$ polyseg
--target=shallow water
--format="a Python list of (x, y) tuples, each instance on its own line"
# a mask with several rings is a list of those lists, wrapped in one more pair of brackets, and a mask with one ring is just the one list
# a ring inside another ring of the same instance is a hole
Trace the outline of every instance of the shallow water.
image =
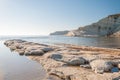
[(11, 39), (21, 39), (34, 42), (43, 43), (51, 44), (56, 43), (63, 43), (72, 44), (81, 45), (90, 46), (103, 47), (116, 48), (120, 48), (120, 38), (106, 38), (102, 37), (96, 38), (77, 37), (72, 37), (56, 36), (31, 36), (25, 37), (27, 36), (19, 37), (12, 37), (8, 36), (10, 37), (0, 37), (0, 80), (42, 80), (45, 76), (45, 72), (39, 63), (36, 62), (28, 59), (24, 56), (21, 56), (16, 53), (10, 51), (9, 48), (8, 48), (2, 43), (6, 40)]
[(8, 48), (3, 45), (3, 41), (0, 41), (0, 80), (42, 80), (45, 76), (45, 72), (39, 63), (36, 62), (28, 59), (24, 56), (21, 56), (16, 53), (12, 52), (12, 54), (9, 49), (10, 48)]

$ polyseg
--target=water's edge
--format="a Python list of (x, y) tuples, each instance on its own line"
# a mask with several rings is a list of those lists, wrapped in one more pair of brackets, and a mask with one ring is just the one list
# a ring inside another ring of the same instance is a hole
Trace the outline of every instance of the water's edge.
[(24, 56), (20, 56), (18, 53), (14, 52), (11, 53), (10, 49), (6, 47), (3, 43), (4, 43), (4, 41), (0, 41), (0, 53), (1, 51), (0, 58), (0, 80), (38, 80), (42, 79), (41, 80), (45, 78), (46, 77), (46, 73), (45, 71), (39, 63), (30, 59), (29, 59)]
[[(49, 75), (55, 76), (61, 79), (62, 80), (76, 80), (80, 79), (85, 80), (83, 79), (91, 80), (91, 78), (94, 78), (94, 80), (103, 80), (110, 79), (108, 80), (118, 79), (120, 74), (119, 70), (120, 68), (118, 65), (119, 65), (120, 53), (119, 54), (120, 50), (119, 49), (105, 48), (94, 47), (82, 46), (78, 46), (74, 45), (64, 44), (53, 46), (31, 42), (29, 42), (22, 40), (9, 40), (5, 42), (5, 45), (11, 49), (19, 53), (21, 53), (21, 50), (23, 50), (23, 55), (29, 56), (30, 59), (33, 60), (37, 61), (42, 65)], [(116, 73), (110, 72), (115, 68), (117, 68), (118, 69)], [(104, 67), (105, 64), (105, 69)], [(102, 71), (100, 70), (103, 69)], [(92, 64), (93, 62), (93, 66)], [(111, 77), (112, 75), (112, 79)], [(110, 61), (107, 61), (108, 60)], [(102, 65), (99, 65), (100, 64)], [(116, 67), (117, 66), (119, 67)], [(100, 74), (102, 75), (99, 75)]]

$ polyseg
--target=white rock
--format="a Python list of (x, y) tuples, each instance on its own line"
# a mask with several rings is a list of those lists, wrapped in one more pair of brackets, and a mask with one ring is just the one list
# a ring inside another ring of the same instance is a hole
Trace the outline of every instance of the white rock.
[(40, 56), (44, 54), (45, 53), (41, 50), (36, 50), (38, 49), (34, 50), (26, 51), (25, 52), (24, 54), (27, 56), (28, 55), (38, 55), (36, 56), (40, 55)]
[(90, 63), (91, 67), (94, 72), (95, 70), (95, 73), (102, 73), (110, 71), (113, 67), (112, 62), (103, 60), (95, 60), (91, 62)]
[(120, 14), (114, 14), (116, 15), (111, 15), (98, 21), (99, 22), (93, 23), (93, 24), (78, 28), (78, 29), (70, 31), (65, 35), (69, 36), (89, 36), (87, 37), (92, 36), (109, 36), (113, 34), (113, 36), (120, 37)]
[(40, 48), (42, 47), (38, 46), (34, 45), (36, 46), (30, 46), (25, 49), (25, 53), (23, 54), (28, 55), (43, 55), (44, 53), (44, 51)]

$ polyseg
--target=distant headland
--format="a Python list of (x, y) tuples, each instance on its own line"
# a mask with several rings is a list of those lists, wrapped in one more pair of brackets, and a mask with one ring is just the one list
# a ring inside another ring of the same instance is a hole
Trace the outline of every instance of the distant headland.
[(80, 27), (77, 29), (69, 31), (59, 31), (49, 34), (52, 35), (58, 35), (73, 36), (85, 36), (90, 37), (88, 36), (96, 37), (103, 36), (116, 37), (120, 37), (120, 14), (112, 14), (114, 15), (110, 15), (98, 21), (99, 22), (93, 23), (91, 24), (86, 26)]

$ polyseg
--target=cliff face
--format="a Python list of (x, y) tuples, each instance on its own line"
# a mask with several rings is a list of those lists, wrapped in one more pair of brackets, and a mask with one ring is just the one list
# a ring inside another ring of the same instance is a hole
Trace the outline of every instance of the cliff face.
[(64, 35), (68, 33), (70, 31), (65, 30), (67, 31), (57, 31), (49, 34), (52, 35)]
[(71, 31), (66, 34), (68, 36), (112, 36), (113, 37), (114, 36), (119, 37), (120, 35), (120, 14), (114, 14), (116, 15), (111, 15), (98, 21), (99, 22), (93, 23), (93, 24), (78, 28), (78, 29)]

